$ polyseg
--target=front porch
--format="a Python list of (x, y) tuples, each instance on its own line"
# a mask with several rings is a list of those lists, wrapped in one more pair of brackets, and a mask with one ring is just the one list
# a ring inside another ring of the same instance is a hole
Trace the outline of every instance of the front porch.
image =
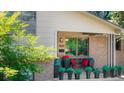
[[(65, 55), (69, 55), (71, 59), (75, 59), (75, 60), (84, 58), (93, 57), (95, 61), (95, 68), (98, 68), (103, 66), (104, 65), (109, 65), (111, 67), (115, 65), (116, 65), (116, 38), (115, 34), (105, 33), (95, 33), (79, 32), (63, 32), (61, 31), (57, 33), (57, 56), (60, 58), (64, 56)], [(81, 62), (77, 61), (76, 61), (78, 65), (78, 63), (81, 64), (79, 63)]]

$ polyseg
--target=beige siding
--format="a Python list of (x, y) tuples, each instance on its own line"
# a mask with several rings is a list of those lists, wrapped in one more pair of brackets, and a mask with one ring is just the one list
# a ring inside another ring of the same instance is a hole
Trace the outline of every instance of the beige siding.
[(79, 12), (48, 12), (50, 11), (45, 12), (41, 11), (43, 12), (37, 12), (37, 30), (36, 34), (41, 36), (39, 40), (39, 43), (48, 46), (56, 47), (57, 45), (55, 43), (56, 39), (55, 36), (57, 31), (78, 32), (82, 32), (99, 33), (113, 33), (114, 30), (112, 28), (100, 21), (91, 17)]

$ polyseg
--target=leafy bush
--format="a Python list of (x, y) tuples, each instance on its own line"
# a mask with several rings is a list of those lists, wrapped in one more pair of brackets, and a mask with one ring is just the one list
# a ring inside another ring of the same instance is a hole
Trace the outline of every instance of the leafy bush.
[(6, 67), (0, 67), (0, 74), (4, 74), (6, 78), (10, 78), (17, 74), (18, 72), (19, 71)]
[(60, 68), (59, 71), (60, 72), (64, 73), (65, 72), (65, 68)]
[(69, 58), (65, 58), (64, 61), (65, 62), (70, 62), (70, 59)]
[(113, 70), (118, 70), (117, 66), (114, 66), (110, 69)]
[(90, 57), (86, 59), (90, 60), (88, 61), (94, 61), (94, 58)]
[(29, 25), (27, 24), (26, 24), (20, 20), (19, 21), (18, 17), (20, 14), (20, 12), (16, 12), (13, 14), (9, 16), (7, 16), (7, 12), (0, 12), (0, 46), (0, 66), (9, 67), (18, 70), (17, 79), (16, 77), (17, 81), (22, 75), (22, 72), (27, 73), (27, 70), (31, 72), (32, 73), (40, 71), (40, 68), (42, 68), (37, 65), (37, 62), (48, 62), (48, 61), (53, 59), (54, 57), (53, 48), (48, 48), (44, 46), (40, 45), (41, 46), (37, 46), (37, 41), (38, 37), (31, 34), (26, 34), (26, 30), (24, 29)]
[(115, 67), (119, 70), (123, 70), (124, 68), (123, 66), (118, 65)]
[(75, 70), (71, 67), (70, 67), (66, 69), (66, 72), (73, 72)]
[(92, 68), (89, 66), (85, 68), (85, 71), (88, 72), (92, 72)]
[(106, 71), (110, 71), (110, 67), (107, 65), (103, 66), (102, 69)]
[(95, 73), (101, 73), (100, 69), (98, 68), (96, 68), (94, 72)]
[(54, 66), (61, 66), (61, 59), (55, 59), (54, 62)]
[(76, 71), (75, 69), (75, 74), (81, 74), (82, 73), (81, 70), (77, 69)]

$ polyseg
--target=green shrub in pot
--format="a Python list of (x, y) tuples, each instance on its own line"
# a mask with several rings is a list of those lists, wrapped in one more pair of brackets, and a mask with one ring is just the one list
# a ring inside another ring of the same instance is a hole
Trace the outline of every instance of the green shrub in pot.
[(94, 70), (94, 58), (90, 57), (88, 59), (89, 63), (88, 61), (88, 66), (92, 67)]
[(124, 68), (123, 66), (119, 65), (116, 66), (117, 70), (117, 76), (121, 76), (122, 72)]
[(83, 72), (79, 69), (77, 69), (73, 72), (75, 72), (75, 79), (80, 79), (80, 74)]
[(96, 68), (94, 71), (94, 78), (99, 78), (101, 71), (99, 68)]
[(117, 76), (118, 71), (117, 66), (113, 66), (112, 68), (111, 66), (111, 72), (110, 70), (111, 77), (113, 77)]
[(103, 77), (106, 78), (110, 76), (110, 67), (108, 65), (104, 65), (102, 68), (103, 72)]
[(59, 71), (59, 80), (63, 80), (65, 69), (66, 68), (60, 68)]
[(65, 58), (64, 60), (63, 58), (64, 66), (65, 68), (69, 68), (70, 66), (70, 59), (69, 58)]
[(85, 67), (86, 77), (88, 80), (90, 77), (90, 75), (93, 69), (91, 68), (93, 67), (87, 66), (89, 67)]
[(59, 70), (58, 72), (59, 68), (61, 68), (61, 59), (58, 59), (58, 58), (54, 60), (54, 78), (58, 78), (59, 74)]
[(72, 77), (74, 70), (72, 67), (70, 67), (66, 69), (66, 71), (68, 74), (68, 78), (69, 80), (73, 78)]

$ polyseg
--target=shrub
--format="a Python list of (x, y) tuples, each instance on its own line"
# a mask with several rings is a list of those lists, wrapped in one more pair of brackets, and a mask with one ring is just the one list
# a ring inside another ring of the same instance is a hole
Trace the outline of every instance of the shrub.
[(60, 68), (59, 71), (60, 72), (64, 73), (65, 72), (65, 68)]
[(55, 59), (54, 62), (54, 66), (61, 66), (61, 59)]
[(124, 69), (123, 66), (118, 65), (116, 66), (117, 70), (123, 70)]
[(0, 67), (0, 73), (4, 74), (7, 79), (8, 77), (8, 79), (14, 76), (18, 73), (18, 71), (7, 67)]
[(102, 69), (106, 71), (110, 71), (110, 67), (107, 65), (103, 66)]
[(70, 67), (66, 69), (66, 72), (73, 72), (75, 70), (71, 67)]
[(65, 62), (70, 62), (70, 59), (69, 58), (65, 58), (64, 61)]
[[(24, 75), (24, 73), (28, 73), (26, 74), (27, 76), (29, 71), (30, 72), (32, 73), (40, 71), (40, 68), (38, 64), (37, 66), (37, 62), (48, 62), (48, 61), (53, 59), (54, 57), (53, 50), (52, 48), (48, 48), (44, 46), (40, 45), (41, 46), (37, 46), (37, 41), (38, 37), (31, 34), (26, 34), (26, 30), (24, 29), (29, 25), (27, 24), (26, 24), (22, 21), (18, 19), (20, 12), (13, 12), (15, 13), (7, 17), (7, 12), (0, 12), (0, 23), (3, 23), (0, 26), (0, 66), (9, 67), (18, 70), (18, 74), (16, 75), (16, 79), (14, 80), (19, 80), (20, 77)], [(20, 80), (22, 80), (21, 78)]]
[(81, 70), (77, 69), (76, 71), (75, 69), (75, 74), (81, 74)]
[(95, 73), (97, 74), (98, 72), (98, 74), (101, 73), (100, 69), (98, 68), (96, 68), (94, 72)]
[(117, 66), (114, 66), (110, 69), (113, 70), (118, 70)]
[(85, 68), (85, 71), (88, 72), (92, 72), (92, 68), (89, 66)]

